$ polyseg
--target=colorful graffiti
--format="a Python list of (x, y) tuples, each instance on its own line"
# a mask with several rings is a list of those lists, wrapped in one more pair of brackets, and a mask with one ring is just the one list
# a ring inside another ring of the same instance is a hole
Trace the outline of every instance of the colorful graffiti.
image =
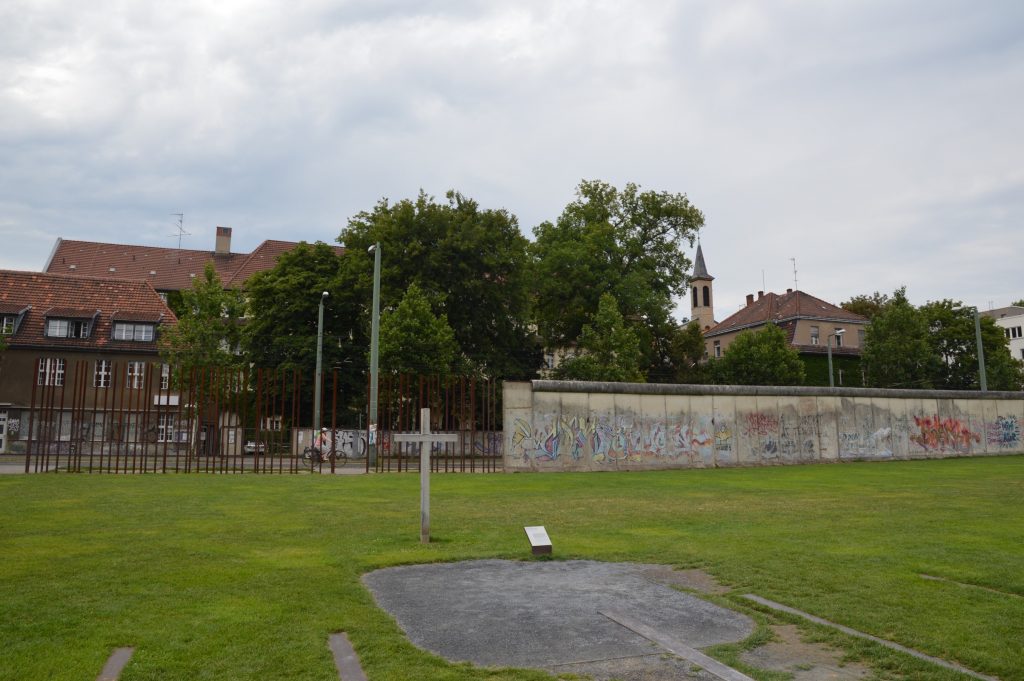
[(914, 416), (914, 422), (918, 429), (917, 433), (910, 435), (910, 440), (928, 451), (946, 451), (967, 452), (971, 450), (972, 443), (981, 443), (981, 435), (972, 431), (962, 420), (953, 418), (942, 419), (937, 416), (926, 416), (922, 417)]
[(1020, 427), (1016, 416), (998, 416), (995, 422), (991, 422), (987, 424), (987, 440), (988, 444), (1004, 448), (1014, 448), (1020, 446)]

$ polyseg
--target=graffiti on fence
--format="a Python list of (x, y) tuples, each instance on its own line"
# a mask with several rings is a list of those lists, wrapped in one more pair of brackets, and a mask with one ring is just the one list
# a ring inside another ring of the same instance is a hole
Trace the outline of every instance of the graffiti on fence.
[(981, 438), (980, 434), (973, 432), (964, 421), (950, 417), (943, 419), (937, 416), (915, 416), (914, 421), (918, 431), (910, 436), (910, 440), (927, 451), (944, 451), (967, 452), (971, 450), (972, 443), (981, 443)]
[(1014, 448), (1020, 446), (1020, 427), (1016, 416), (1012, 415), (1008, 416), (997, 416), (996, 421), (987, 424), (987, 440), (988, 444), (997, 446), (1001, 448)]

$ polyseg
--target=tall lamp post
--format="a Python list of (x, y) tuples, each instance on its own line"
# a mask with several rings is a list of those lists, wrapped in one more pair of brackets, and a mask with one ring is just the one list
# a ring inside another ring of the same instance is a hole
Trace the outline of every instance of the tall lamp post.
[(984, 352), (982, 340), (980, 317), (980, 312), (976, 306), (974, 312), (975, 331), (979, 369), (979, 386), (981, 391), (987, 391), (987, 379)]
[(381, 249), (378, 241), (367, 250), (374, 254), (374, 267), (371, 332), (370, 377), (369, 427), (373, 432), (368, 450), (368, 466), (375, 466), (377, 458), (377, 424), (378, 378), (380, 303)]
[(829, 385), (830, 388), (834, 388), (834, 377), (833, 372), (831, 342), (833, 337), (840, 338), (845, 332), (845, 328), (835, 329), (834, 333), (827, 335), (827, 351), (828, 363)]
[(317, 347), (315, 377), (314, 410), (313, 427), (314, 433), (313, 437), (316, 438), (319, 433), (321, 425), (321, 404), (322, 382), (322, 357), (323, 333), (324, 301), (329, 295), (329, 291), (323, 291), (319, 302), (318, 313), (318, 324)]

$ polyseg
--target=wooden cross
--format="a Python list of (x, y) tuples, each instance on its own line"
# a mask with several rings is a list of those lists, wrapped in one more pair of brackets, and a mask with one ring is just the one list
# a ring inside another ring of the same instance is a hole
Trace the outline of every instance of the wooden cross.
[(421, 543), (430, 543), (430, 498), (429, 484), (430, 462), (430, 444), (436, 442), (458, 442), (459, 436), (455, 434), (436, 434), (430, 432), (430, 408), (421, 408), (421, 425), (419, 434), (397, 434), (392, 437), (397, 442), (418, 442), (420, 446), (421, 518), (421, 528), (420, 537)]

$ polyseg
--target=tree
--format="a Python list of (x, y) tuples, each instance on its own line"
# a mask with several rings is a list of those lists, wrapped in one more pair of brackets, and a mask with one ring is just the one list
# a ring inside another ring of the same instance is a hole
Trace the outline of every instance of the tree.
[(1022, 299), (1011, 303), (1011, 305), (1020, 307), (1024, 307), (1024, 299)]
[(704, 383), (709, 381), (710, 377), (707, 365), (703, 362), (706, 352), (705, 340), (698, 321), (692, 321), (688, 324), (677, 328), (672, 337), (670, 348), (672, 364), (675, 370), (674, 377), (675, 381), (681, 383)]
[(639, 340), (635, 332), (625, 324), (614, 296), (606, 293), (601, 296), (598, 309), (590, 323), (584, 325), (579, 340), (576, 356), (566, 360), (555, 371), (556, 378), (570, 380), (629, 382), (643, 382), (644, 376), (639, 364), (640, 358)]
[(839, 305), (844, 309), (872, 320), (893, 300), (886, 294), (882, 294), (877, 291), (870, 295), (861, 294), (853, 297), (849, 300)]
[(714, 364), (718, 382), (739, 385), (801, 385), (804, 379), (804, 366), (797, 351), (789, 343), (786, 333), (774, 324), (769, 324), (759, 331), (742, 331), (726, 349), (721, 360)]
[(864, 347), (862, 351), (862, 363), (866, 376), (868, 386), (891, 388), (930, 388), (940, 364), (928, 341), (928, 323), (924, 315), (907, 300), (905, 287), (897, 289), (885, 305), (872, 319), (866, 330)]
[(542, 353), (529, 324), (529, 297), (526, 267), (528, 242), (519, 230), (516, 218), (505, 210), (482, 210), (474, 201), (454, 191), (447, 192), (447, 203), (439, 203), (422, 191), (415, 200), (404, 200), (391, 204), (384, 198), (371, 210), (355, 215), (338, 238), (347, 248), (341, 271), (341, 283), (359, 303), (357, 314), (361, 329), (369, 329), (373, 260), (365, 255), (368, 247), (377, 242), (382, 244), (381, 303), (384, 309), (396, 306), (410, 285), (416, 283), (437, 317), (447, 317), (461, 352), (477, 370), (496, 378), (531, 378), (542, 362)]
[(429, 301), (417, 284), (412, 283), (398, 307), (382, 315), (380, 323), (380, 365), (383, 370), (402, 373), (446, 375), (451, 371), (459, 351), (455, 336), (444, 315), (438, 317), (433, 314)]
[[(249, 359), (258, 367), (300, 369), (311, 375), (315, 368), (317, 350), (318, 312), (322, 290), (331, 294), (324, 300), (324, 366), (330, 367), (352, 358), (353, 348), (346, 341), (351, 335), (353, 323), (345, 307), (351, 298), (339, 281), (340, 260), (333, 248), (320, 242), (312, 245), (302, 242), (298, 246), (280, 256), (274, 268), (254, 274), (245, 284), (251, 313), (243, 335), (243, 346)], [(366, 345), (362, 345), (358, 354), (362, 355)]]
[(699, 210), (684, 195), (642, 190), (630, 182), (621, 191), (602, 181), (584, 181), (578, 186), (575, 200), (568, 204), (555, 223), (545, 222), (534, 229), (536, 240), (531, 247), (533, 291), (537, 328), (547, 347), (568, 347), (579, 339), (584, 325), (596, 314), (602, 294), (613, 294), (627, 324), (635, 330), (641, 343), (641, 368), (647, 373), (671, 372), (671, 342), (675, 327), (671, 317), (672, 297), (684, 294), (690, 262), (681, 249), (683, 242), (691, 244), (705, 219)]
[[(963, 306), (962, 302), (947, 299), (925, 303), (920, 309), (927, 325), (927, 338), (933, 354), (937, 358), (932, 380), (933, 387), (941, 389), (964, 390), (979, 389), (980, 381), (974, 315), (974, 308)], [(1011, 357), (1005, 332), (990, 317), (981, 316), (980, 323), (986, 370), (987, 388), (995, 390), (1019, 390), (1021, 385), (1021, 363)]]
[(168, 327), (161, 334), (161, 354), (165, 362), (174, 368), (177, 385), (181, 386), (194, 370), (203, 367), (229, 368), (242, 366), (243, 360), (238, 353), (241, 337), (240, 319), (244, 316), (244, 301), (239, 291), (224, 288), (212, 264), (207, 262), (202, 277), (193, 280), (191, 288), (180, 291), (180, 305), (177, 324)]

